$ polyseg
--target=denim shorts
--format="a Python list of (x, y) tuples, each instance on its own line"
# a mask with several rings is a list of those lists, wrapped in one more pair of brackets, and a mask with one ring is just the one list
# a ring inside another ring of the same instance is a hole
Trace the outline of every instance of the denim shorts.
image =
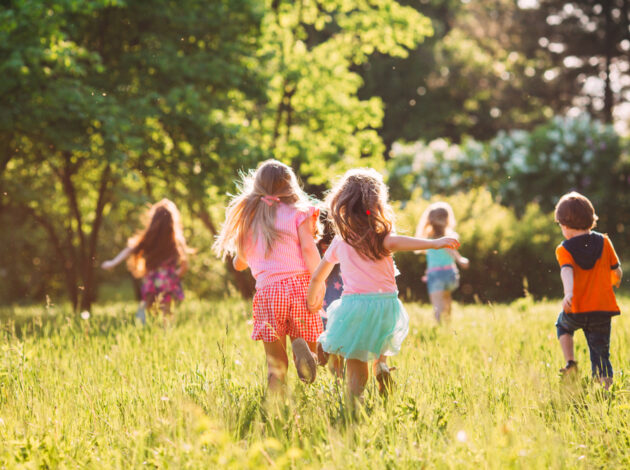
[(589, 349), (593, 376), (598, 377), (613, 377), (613, 369), (609, 359), (610, 340), (611, 328), (611, 318), (609, 315), (593, 313), (577, 314), (568, 314), (561, 312), (556, 323), (558, 338), (565, 334), (573, 335), (576, 330), (582, 329), (586, 338)]
[(440, 291), (452, 291), (459, 287), (459, 273), (454, 269), (444, 269), (442, 270), (437, 270), (428, 272), (427, 277), (427, 286), (429, 294)]

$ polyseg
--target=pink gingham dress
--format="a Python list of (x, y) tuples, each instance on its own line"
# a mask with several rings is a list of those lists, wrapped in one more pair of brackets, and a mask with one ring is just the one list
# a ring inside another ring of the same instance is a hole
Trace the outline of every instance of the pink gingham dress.
[(282, 203), (277, 203), (276, 228), (283, 234), (266, 256), (263, 237), (251, 238), (243, 254), (256, 281), (256, 293), (253, 300), (254, 327), (251, 339), (272, 342), (287, 335), (293, 338), (300, 337), (310, 342), (315, 341), (324, 328), (320, 316), (309, 313), (306, 304), (306, 297), (310, 276), (303, 258), (297, 228), (303, 223), (311, 221), (319, 216), (319, 210), (314, 207), (299, 208)]

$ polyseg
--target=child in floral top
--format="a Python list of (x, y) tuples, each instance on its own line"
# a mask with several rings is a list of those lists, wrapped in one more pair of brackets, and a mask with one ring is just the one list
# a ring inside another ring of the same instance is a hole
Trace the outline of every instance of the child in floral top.
[(183, 234), (180, 214), (175, 204), (166, 198), (152, 206), (148, 212), (148, 223), (143, 231), (138, 235), (130, 239), (127, 247), (120, 252), (114, 259), (102, 262), (102, 268), (108, 270), (112, 269), (128, 257), (128, 267), (134, 276), (142, 279), (142, 302), (136, 316), (141, 322), (145, 323), (145, 309), (159, 303), (162, 313), (166, 316), (171, 315), (171, 306), (174, 301), (181, 301), (184, 297), (180, 279), (187, 268), (187, 257), (188, 249)]

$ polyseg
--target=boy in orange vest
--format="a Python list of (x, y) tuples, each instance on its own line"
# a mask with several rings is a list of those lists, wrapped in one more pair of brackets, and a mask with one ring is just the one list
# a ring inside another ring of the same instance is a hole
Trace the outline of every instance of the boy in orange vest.
[(573, 333), (578, 329), (583, 329), (589, 348), (593, 376), (600, 379), (606, 389), (612, 384), (613, 370), (609, 358), (611, 323), (611, 317), (621, 314), (612, 287), (619, 287), (622, 275), (619, 259), (608, 237), (592, 230), (598, 218), (590, 201), (584, 196), (574, 191), (562, 196), (555, 209), (555, 219), (560, 225), (565, 241), (556, 248), (556, 257), (561, 268), (561, 275), (564, 291), (562, 310), (556, 324), (558, 337), (567, 365), (561, 370), (562, 374), (577, 372), (577, 364), (574, 357)]

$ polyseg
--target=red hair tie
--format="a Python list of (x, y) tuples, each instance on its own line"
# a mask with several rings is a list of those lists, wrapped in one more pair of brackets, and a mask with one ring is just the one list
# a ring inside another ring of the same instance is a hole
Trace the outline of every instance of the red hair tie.
[(371, 214), (370, 210), (366, 210), (366, 214), (369, 216)]

